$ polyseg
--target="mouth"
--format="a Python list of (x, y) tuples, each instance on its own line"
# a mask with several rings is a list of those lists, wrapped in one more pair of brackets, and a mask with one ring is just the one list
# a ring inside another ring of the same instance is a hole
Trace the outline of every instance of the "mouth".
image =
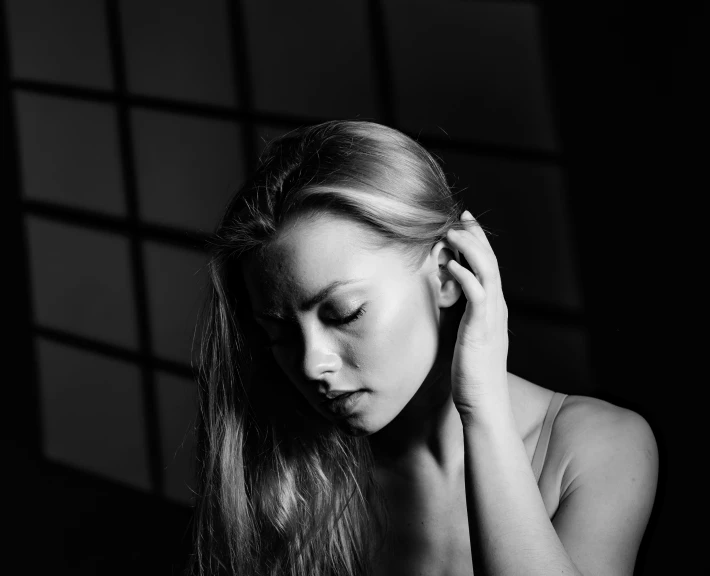
[(330, 412), (336, 415), (345, 416), (353, 412), (359, 400), (364, 394), (364, 390), (358, 390), (339, 394), (335, 397), (331, 399), (326, 399), (322, 404), (323, 407)]
[(332, 391), (325, 394), (321, 394), (321, 403), (326, 403), (332, 400), (352, 394), (359, 391), (357, 390), (351, 390), (347, 391)]

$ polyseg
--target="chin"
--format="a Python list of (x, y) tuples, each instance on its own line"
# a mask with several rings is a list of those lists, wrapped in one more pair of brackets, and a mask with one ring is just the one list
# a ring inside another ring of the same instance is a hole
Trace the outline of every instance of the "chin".
[(349, 436), (358, 437), (368, 437), (380, 431), (393, 421), (394, 417), (388, 419), (384, 421), (375, 421), (370, 417), (361, 414), (360, 416), (344, 419), (336, 419), (332, 421), (339, 429)]

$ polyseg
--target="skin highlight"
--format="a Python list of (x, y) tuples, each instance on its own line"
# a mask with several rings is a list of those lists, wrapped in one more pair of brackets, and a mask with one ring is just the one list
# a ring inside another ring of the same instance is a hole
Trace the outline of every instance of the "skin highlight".
[[(286, 222), (280, 235), (262, 254), (248, 259), (242, 268), (253, 314), (269, 340), (276, 342), (271, 351), (280, 368), (316, 410), (351, 435), (368, 436), (376, 458), (392, 470), (409, 468), (415, 460), (420, 467), (424, 461), (446, 475), (455, 475), (463, 462), (463, 437), (461, 421), (452, 401), (449, 377), (452, 347), (450, 309), (463, 295), (460, 287), (447, 270), (446, 262), (458, 256), (444, 239), (434, 246), (418, 271), (409, 270), (396, 245), (373, 250), (367, 238), (374, 232), (349, 219), (333, 215), (319, 215)], [(320, 394), (330, 390), (361, 390), (365, 391), (352, 414), (339, 418), (323, 407)], [(302, 310), (302, 303), (324, 286), (338, 280), (357, 280), (352, 284), (335, 289), (329, 297), (310, 310)], [(292, 320), (282, 321), (259, 318), (260, 311), (276, 311)], [(351, 317), (360, 309), (362, 315), (347, 324), (339, 324), (339, 319)]]

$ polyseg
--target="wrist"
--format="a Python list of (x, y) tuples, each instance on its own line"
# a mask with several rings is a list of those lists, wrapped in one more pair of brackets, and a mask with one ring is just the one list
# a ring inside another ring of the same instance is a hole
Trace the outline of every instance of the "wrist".
[(491, 430), (511, 427), (515, 428), (515, 420), (510, 402), (490, 402), (483, 405), (476, 406), (475, 410), (467, 409), (458, 409), (462, 424), (464, 429), (471, 428), (481, 430)]

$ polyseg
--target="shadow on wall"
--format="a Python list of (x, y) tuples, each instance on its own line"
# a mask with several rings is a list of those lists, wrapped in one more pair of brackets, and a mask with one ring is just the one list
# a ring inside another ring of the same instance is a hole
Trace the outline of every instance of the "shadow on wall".
[(491, 230), (511, 311), (510, 370), (541, 385), (571, 394), (594, 394), (589, 345), (565, 179), (543, 58), (539, 7), (528, 2), (312, 1), (307, 11), (298, 3), (273, 0), (220, 1), (126, 0), (121, 2), (10, 0), (5, 1), (18, 171), (30, 273), (31, 319), (37, 365), (43, 454), (47, 459), (183, 505), (190, 503), (192, 431), (195, 391), (190, 372), (190, 345), (204, 277), (204, 242), (265, 141), (294, 127), (331, 118), (361, 118), (385, 122), (410, 134), (437, 155), (456, 190), (461, 190), (468, 208)]

